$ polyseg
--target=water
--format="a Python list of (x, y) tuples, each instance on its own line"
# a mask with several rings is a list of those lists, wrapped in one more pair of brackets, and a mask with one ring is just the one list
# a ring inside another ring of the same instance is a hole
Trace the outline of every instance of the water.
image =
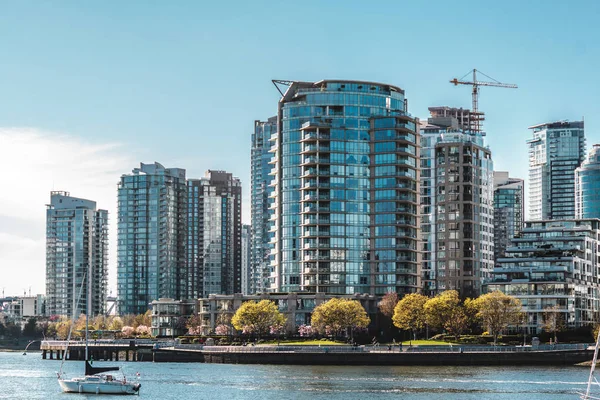
[[(247, 365), (120, 362), (129, 379), (139, 372), (142, 386), (139, 398), (167, 400), (196, 399), (226, 400), (249, 399), (328, 399), (351, 400), (408, 398), (413, 399), (524, 399), (531, 400), (578, 399), (576, 392), (585, 391), (589, 370), (585, 367), (423, 367), (369, 366), (361, 367), (339, 366), (289, 366)], [(55, 373), (60, 369), (60, 361), (42, 360), (40, 353), (29, 353), (25, 356), (18, 352), (12, 353), (0, 352), (0, 399), (57, 399), (68, 400), (106, 398), (106, 396), (69, 394), (60, 392)], [(65, 361), (64, 369), (70, 377), (80, 375), (83, 370), (83, 362)], [(116, 364), (96, 362), (96, 366)]]

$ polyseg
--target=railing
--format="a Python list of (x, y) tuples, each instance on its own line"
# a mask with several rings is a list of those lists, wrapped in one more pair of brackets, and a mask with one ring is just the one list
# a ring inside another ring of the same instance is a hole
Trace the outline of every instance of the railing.
[[(158, 341), (151, 339), (118, 339), (114, 340), (104, 339), (92, 339), (88, 341), (88, 346), (130, 346), (132, 342), (136, 345), (149, 345), (153, 346), (157, 344), (170, 343), (171, 346), (173, 342)], [(69, 341), (63, 340), (45, 340), (41, 342), (41, 348), (56, 348), (65, 349), (69, 346), (85, 346), (85, 340), (73, 340)]]
[(455, 353), (494, 352), (498, 353), (515, 352), (556, 351), (563, 351), (586, 350), (594, 345), (585, 344), (565, 344), (530, 346), (504, 346), (482, 345), (462, 345), (440, 346), (411, 346), (405, 345), (401, 347), (397, 345), (387, 345), (349, 346), (345, 345), (337, 346), (330, 346), (326, 345), (318, 346), (291, 346), (279, 345), (255, 346), (251, 345), (245, 346), (210, 346), (194, 344), (179, 345), (178, 344), (173, 347), (178, 350), (200, 350), (208, 352), (231, 353), (265, 353), (282, 352), (305, 353), (390, 353), (388, 352), (401, 353), (407, 352), (414, 353)]

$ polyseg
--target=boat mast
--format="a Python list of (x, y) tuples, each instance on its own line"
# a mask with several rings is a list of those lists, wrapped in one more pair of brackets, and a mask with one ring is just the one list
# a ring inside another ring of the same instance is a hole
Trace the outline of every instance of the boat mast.
[(600, 330), (599, 330), (596, 342), (595, 350), (592, 363), (586, 392), (585, 397), (582, 398), (585, 399), (589, 399), (592, 381), (595, 377), (593, 376), (598, 356), (600, 340)]
[(87, 297), (86, 304), (86, 321), (85, 336), (86, 340), (85, 347), (85, 356), (86, 362), (89, 361), (88, 352), (88, 342), (89, 322), (89, 318), (91, 298), (91, 272), (90, 270), (91, 266), (91, 262), (88, 262), (87, 269), (87, 288), (86, 299)]

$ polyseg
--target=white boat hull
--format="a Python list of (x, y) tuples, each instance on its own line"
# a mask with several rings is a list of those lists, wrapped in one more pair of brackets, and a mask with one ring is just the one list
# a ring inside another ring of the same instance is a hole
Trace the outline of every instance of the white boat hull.
[(141, 384), (130, 382), (125, 382), (116, 380), (112, 381), (108, 381), (104, 379), (98, 379), (98, 377), (86, 377), (85, 378), (59, 379), (59, 384), (63, 392), (70, 393), (110, 394), (119, 395), (130, 395), (137, 394)]

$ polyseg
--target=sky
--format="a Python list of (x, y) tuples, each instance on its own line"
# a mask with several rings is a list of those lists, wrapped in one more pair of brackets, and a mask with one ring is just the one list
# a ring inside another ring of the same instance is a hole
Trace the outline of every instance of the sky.
[(600, 141), (600, 63), (599, 40), (600, 1), (582, 1), (389, 1), (215, 2), (197, 1), (8, 1), (0, 5), (0, 288), (4, 295), (45, 293), (45, 208), (52, 190), (66, 190), (74, 196), (94, 200), (111, 214), (109, 283), (116, 295), (116, 190), (120, 176), (144, 162), (158, 161), (167, 167), (186, 168), (188, 177), (202, 177), (207, 169), (227, 170), (242, 180), (244, 192), (243, 222), (249, 223), (250, 142), (254, 120), (275, 116), (279, 95), (271, 79), (314, 81), (325, 79), (367, 80), (392, 84), (405, 89), (410, 114), (426, 119), (428, 106), (471, 107), (470, 87), (449, 84), (475, 68), (502, 82), (518, 84), (519, 89), (481, 88), (479, 105), (486, 114), (485, 128), (496, 170), (508, 170), (513, 177), (527, 178), (528, 163), (526, 141), (530, 134), (528, 127), (542, 122), (585, 119), (588, 148)]

